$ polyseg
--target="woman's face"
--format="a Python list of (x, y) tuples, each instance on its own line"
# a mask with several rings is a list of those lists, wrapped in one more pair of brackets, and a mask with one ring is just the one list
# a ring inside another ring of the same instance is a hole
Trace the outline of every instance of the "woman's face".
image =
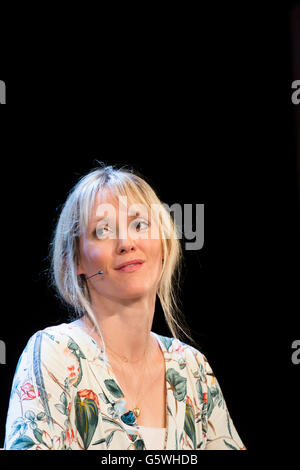
[[(77, 274), (84, 274), (88, 277), (96, 273), (101, 269), (103, 274), (94, 276), (87, 281), (91, 292), (108, 298), (128, 300), (148, 295), (152, 295), (156, 293), (158, 281), (162, 270), (162, 242), (158, 230), (155, 231), (156, 235), (152, 238), (154, 220), (151, 216), (151, 211), (144, 206), (134, 207), (129, 205), (127, 198), (112, 196), (107, 191), (96, 196), (92, 215), (86, 233), (80, 237), (80, 256)], [(139, 259), (145, 262), (136, 266), (133, 271), (116, 269), (121, 264), (135, 259)]]

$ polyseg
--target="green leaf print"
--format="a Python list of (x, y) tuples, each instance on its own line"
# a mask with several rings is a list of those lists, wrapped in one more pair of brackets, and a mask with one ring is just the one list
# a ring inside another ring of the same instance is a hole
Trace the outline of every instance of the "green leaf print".
[(83, 353), (79, 347), (74, 341), (71, 337), (70, 340), (68, 342), (68, 347), (70, 350), (75, 356), (78, 361), (79, 370), (78, 377), (77, 381), (72, 385), (75, 387), (77, 387), (80, 383), (82, 379), (82, 371), (81, 358), (84, 359), (86, 359), (85, 355)]
[(34, 374), (40, 398), (44, 408), (48, 425), (53, 424), (52, 417), (50, 411), (44, 380), (42, 372), (41, 363), (41, 352), (42, 336), (42, 332), (38, 331), (35, 338), (33, 358), (34, 358), (33, 366)]
[(111, 442), (115, 432), (117, 431), (115, 430), (111, 432), (107, 437), (108, 438), (103, 438), (99, 440), (98, 440), (91, 445), (98, 445), (103, 443), (106, 442), (106, 445), (108, 448)]
[(55, 404), (55, 406), (59, 412), (65, 415), (67, 415), (66, 409), (65, 406), (64, 406), (60, 404)]
[(75, 398), (75, 424), (83, 441), (85, 449), (88, 449), (96, 429), (98, 422), (98, 409), (97, 405), (94, 400), (87, 398), (82, 400), (78, 394), (77, 394)]
[(9, 440), (13, 437), (18, 433), (20, 434), (18, 435), (23, 435), (26, 431), (28, 427), (28, 426), (23, 417), (19, 417), (14, 421), (12, 426), (12, 430), (9, 436)]
[(166, 337), (158, 335), (160, 339), (166, 348), (168, 352), (171, 345), (172, 345), (173, 339), (173, 338)]
[(106, 404), (110, 403), (109, 399), (107, 397), (104, 393), (99, 393), (99, 396), (104, 403)]
[(214, 404), (213, 399), (211, 392), (211, 390), (208, 386), (207, 393), (207, 414), (208, 418), (210, 417), (214, 408)]
[(104, 438), (101, 439), (96, 441), (91, 445), (98, 445), (103, 443), (107, 440)]
[(224, 439), (223, 440), (223, 441), (227, 447), (231, 449), (232, 450), (241, 450), (237, 447), (236, 447), (229, 443)]
[(231, 434), (230, 419), (229, 414), (227, 409), (226, 408), (226, 412), (227, 424), (228, 430), (231, 437), (233, 440), (232, 432)]
[(29, 437), (25, 435), (21, 437), (20, 437), (14, 441), (10, 448), (12, 450), (25, 450), (30, 448), (37, 444)]
[(187, 389), (186, 385), (187, 379), (181, 376), (175, 369), (171, 368), (167, 370), (166, 375), (166, 379), (169, 384), (170, 384), (173, 391), (174, 396), (177, 401), (183, 401), (186, 395)]
[(113, 438), (114, 434), (116, 431), (115, 429), (114, 431), (113, 431), (108, 435), (106, 439), (106, 444), (108, 448)]
[(67, 397), (65, 393), (66, 392), (62, 392), (60, 396), (60, 400), (62, 404), (55, 404), (55, 406), (59, 412), (67, 416), (68, 416), (68, 404)]
[(33, 431), (33, 433), (38, 442), (43, 443), (43, 438), (42, 440), (43, 432), (43, 431), (38, 428), (35, 428)]
[(68, 404), (67, 397), (65, 392), (62, 392), (60, 396), (60, 400), (64, 407), (67, 408)]
[(204, 364), (200, 364), (199, 372), (200, 380), (205, 383), (206, 379), (205, 374), (205, 369), (203, 365)]
[(108, 390), (113, 396), (117, 398), (121, 398), (125, 396), (124, 395), (120, 388), (114, 379), (106, 379), (108, 380), (104, 380), (105, 385)]
[(196, 388), (198, 397), (200, 404), (203, 403), (204, 399), (203, 396), (203, 392), (202, 385), (200, 379), (198, 379), (196, 383)]
[(208, 387), (207, 394), (207, 408), (208, 416), (209, 418), (215, 406), (218, 405), (218, 407), (223, 407), (224, 409), (224, 401), (222, 393), (219, 386), (215, 384), (215, 386)]
[(35, 413), (31, 410), (27, 410), (25, 413), (25, 418), (26, 418), (31, 421), (34, 421), (35, 419)]
[(186, 405), (185, 414), (184, 429), (187, 434), (191, 440), (192, 440), (194, 449), (196, 449), (196, 437), (195, 422), (195, 418), (193, 409), (191, 405), (187, 402)]
[(70, 350), (79, 358), (87, 359), (76, 342), (71, 338), (70, 339), (68, 342), (68, 345), (67, 345)]
[(143, 440), (142, 439), (138, 439), (134, 442), (133, 446), (134, 445), (136, 450), (145, 450), (145, 444)]

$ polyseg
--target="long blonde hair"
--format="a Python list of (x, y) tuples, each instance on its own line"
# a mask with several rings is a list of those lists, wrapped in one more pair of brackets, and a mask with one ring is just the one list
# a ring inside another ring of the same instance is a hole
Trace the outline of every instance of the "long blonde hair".
[(91, 305), (91, 298), (85, 275), (77, 275), (77, 269), (80, 253), (80, 235), (84, 232), (88, 225), (97, 192), (107, 189), (115, 195), (124, 196), (135, 202), (140, 202), (149, 208), (156, 208), (154, 214), (159, 227), (162, 243), (163, 262), (161, 274), (157, 287), (157, 292), (166, 321), (173, 337), (179, 339), (182, 331), (192, 343), (196, 344), (194, 340), (190, 335), (190, 330), (185, 321), (184, 316), (179, 306), (180, 298), (182, 269), (184, 262), (181, 244), (179, 239), (180, 229), (175, 223), (171, 215), (152, 188), (138, 172), (124, 166), (119, 168), (99, 162), (99, 167), (93, 169), (79, 180), (69, 193), (60, 213), (52, 238), (49, 255), (50, 263), (50, 285), (55, 288), (61, 301), (67, 306), (73, 308), (73, 318), (79, 318), (87, 314), (104, 344), (102, 334)]

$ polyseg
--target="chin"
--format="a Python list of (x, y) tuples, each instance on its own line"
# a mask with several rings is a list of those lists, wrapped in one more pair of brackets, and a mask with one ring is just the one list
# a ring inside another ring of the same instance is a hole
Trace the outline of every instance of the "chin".
[(153, 289), (145, 289), (145, 286), (141, 286), (140, 288), (134, 287), (136, 288), (129, 288), (119, 289), (118, 292), (119, 297), (121, 298), (130, 300), (131, 299), (137, 299), (145, 296), (149, 294), (152, 290)]
[(137, 290), (138, 289), (134, 290), (123, 292), (123, 298), (131, 299), (143, 297), (143, 296), (147, 295), (148, 291), (148, 290), (143, 289)]

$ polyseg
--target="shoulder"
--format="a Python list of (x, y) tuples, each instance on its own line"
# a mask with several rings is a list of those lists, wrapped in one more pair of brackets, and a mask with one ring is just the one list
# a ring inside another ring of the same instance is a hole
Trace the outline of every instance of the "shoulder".
[(18, 376), (25, 371), (32, 379), (32, 383), (36, 385), (41, 396), (44, 388), (48, 390), (56, 384), (64, 384), (67, 380), (67, 384), (77, 386), (82, 377), (82, 360), (85, 360), (90, 353), (89, 346), (85, 348), (85, 343), (88, 343), (88, 339), (84, 333), (82, 335), (78, 328), (69, 327), (69, 324), (64, 323), (59, 325), (51, 326), (36, 332), (31, 336), (22, 354), (17, 367), (18, 372)]
[(199, 354), (204, 358), (205, 358), (204, 354), (201, 353), (201, 351), (186, 343), (182, 341), (177, 338), (164, 336), (157, 334), (156, 335), (163, 345), (166, 351), (170, 353), (187, 353), (195, 355)]
[(177, 362), (180, 369), (187, 368), (191, 374), (190, 376), (200, 380), (200, 382), (209, 388), (212, 387), (219, 387), (218, 382), (213, 370), (208, 361), (206, 355), (196, 348), (176, 338), (160, 336), (158, 337), (165, 348), (165, 354), (169, 355), (169, 357)]
[(195, 368), (203, 370), (203, 372), (209, 367), (206, 356), (198, 349), (176, 338), (157, 335), (163, 346), (165, 352), (170, 354), (173, 358), (178, 360), (195, 369)]
[(46, 365), (50, 363), (58, 365), (69, 361), (70, 357), (85, 358), (84, 350), (86, 351), (85, 345), (87, 341), (86, 335), (83, 333), (82, 335), (69, 324), (65, 323), (61, 324), (47, 327), (44, 329), (36, 331), (29, 339), (25, 348), (21, 356), (26, 356), (28, 360), (33, 362), (34, 366), (38, 362), (42, 362)]
[(35, 350), (36, 353), (42, 350), (41, 349), (48, 348), (59, 351), (64, 348), (72, 336), (68, 330), (68, 324), (64, 323), (61, 324), (47, 327), (41, 330), (36, 331), (29, 339), (25, 348), (24, 353), (31, 349)]

